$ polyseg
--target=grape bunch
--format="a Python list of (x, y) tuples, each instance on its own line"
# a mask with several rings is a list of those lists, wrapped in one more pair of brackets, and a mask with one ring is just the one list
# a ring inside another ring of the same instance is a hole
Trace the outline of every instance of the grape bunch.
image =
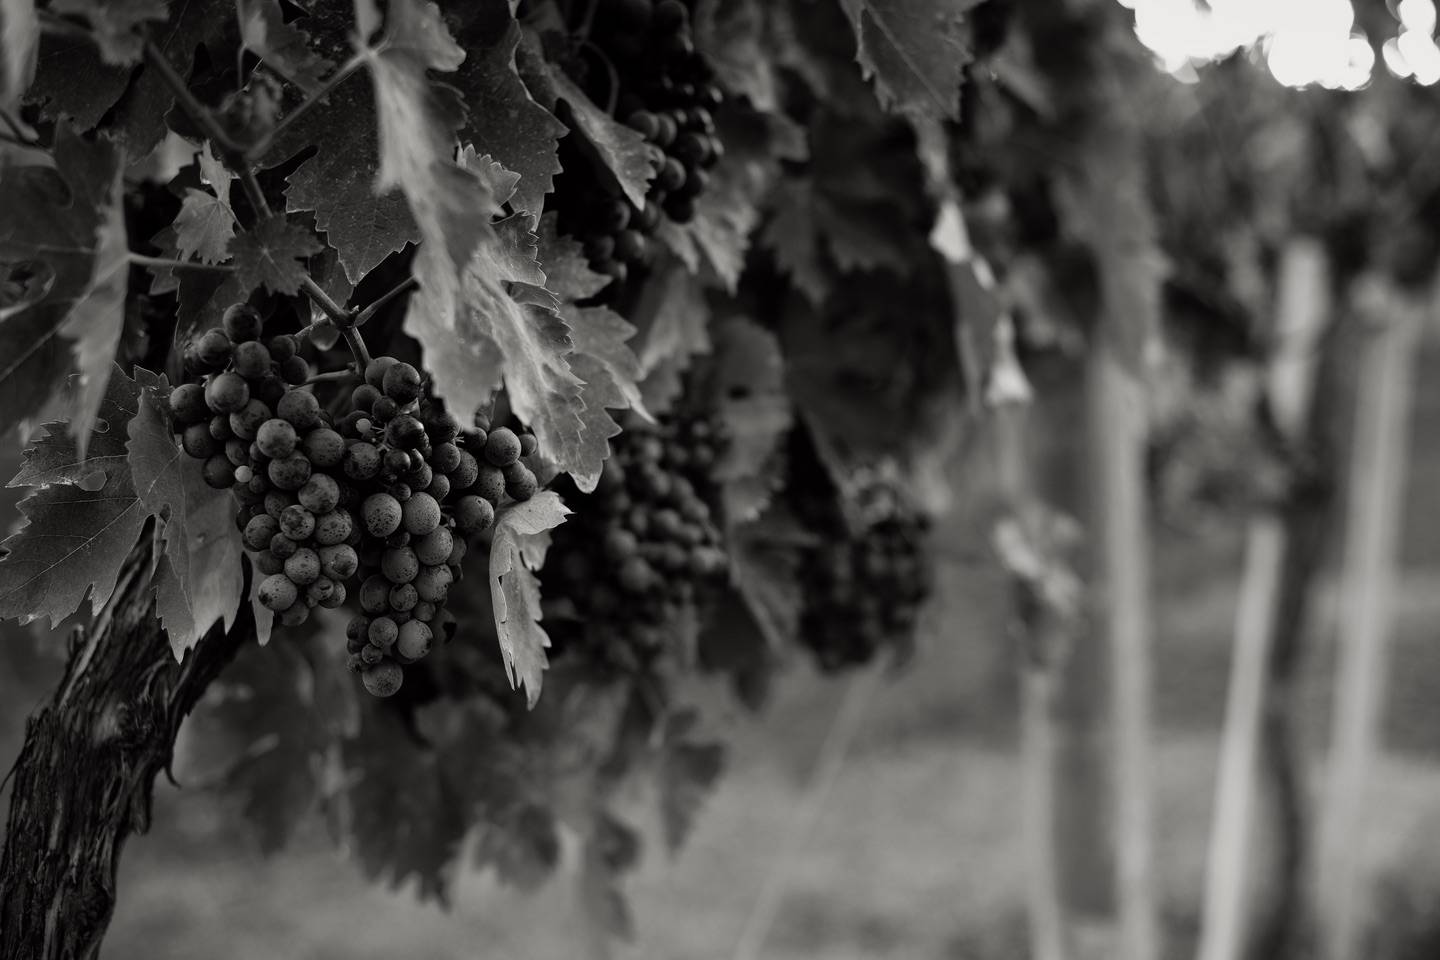
[(580, 207), (581, 224), (568, 230), (581, 238), (592, 268), (622, 281), (648, 259), (650, 239), (665, 216), (678, 224), (693, 220), (698, 198), (707, 188), (711, 170), (725, 152), (716, 130), (714, 114), (725, 98), (706, 59), (696, 51), (691, 37), (688, 7), (680, 0), (622, 0), (612, 16), (601, 21), (614, 33), (608, 37), (602, 32), (596, 39), (615, 50), (614, 61), (621, 68), (625, 92), (616, 99), (618, 118), (658, 150), (661, 160), (643, 206), (637, 209), (624, 199), (603, 195), (584, 198)]
[(314, 606), (337, 608), (347, 601), (347, 584), (357, 579), (360, 614), (348, 624), (350, 663), (370, 693), (387, 697), (400, 688), (403, 666), (428, 653), (436, 626), (446, 622), (443, 606), (471, 537), (491, 527), (501, 498), (528, 499), (538, 488), (537, 478), (520, 457), (536, 452), (536, 438), (506, 429), (464, 431), (439, 400), (425, 396), (424, 380), (416, 368), (393, 357), (376, 357), (363, 370), (363, 382), (335, 398), (347, 411), (338, 420), (318, 402), (296, 335), (280, 335), (263, 342), (261, 314), (246, 303), (227, 309), (221, 326), (205, 332), (185, 347), (186, 372), (193, 378), (172, 390), (169, 404), (185, 453), (204, 460), (203, 476), (211, 487), (231, 490), (238, 504), (237, 523), (261, 580), (258, 599), (288, 627), (306, 622)]
[(659, 430), (636, 426), (620, 434), (594, 494), (577, 498), (584, 501), (570, 521), (555, 531), (552, 549), (554, 572), (547, 566), (546, 597), (564, 599), (565, 608), (555, 610), (557, 655), (563, 655), (577, 633), (602, 661), (627, 669), (639, 668), (664, 650), (667, 632), (688, 608), (707, 599), (709, 590), (723, 581), (729, 562), (710, 508), (683, 471), (694, 462), (676, 458), (678, 444), (666, 441)]
[(803, 553), (800, 571), (805, 600), (800, 619), (800, 642), (813, 652), (821, 669), (829, 673), (869, 662), (882, 647), (904, 650), (911, 643), (919, 609), (930, 591), (929, 572), (923, 546), (928, 524), (925, 517), (906, 505), (894, 490), (881, 485), (865, 491), (864, 527), (857, 534), (833, 517), (817, 530), (816, 542)]

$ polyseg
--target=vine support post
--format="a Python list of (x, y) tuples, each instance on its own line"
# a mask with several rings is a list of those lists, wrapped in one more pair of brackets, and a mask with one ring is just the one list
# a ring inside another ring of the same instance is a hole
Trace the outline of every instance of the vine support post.
[(1362, 954), (1363, 924), (1368, 893), (1368, 865), (1364, 859), (1365, 845), (1356, 839), (1364, 830), (1364, 798), (1379, 744), (1390, 635), (1390, 612), (1396, 569), (1406, 470), (1416, 341), (1424, 309), (1430, 307), (1388, 286), (1379, 298), (1383, 316), (1370, 317), (1359, 359), (1356, 405), (1351, 440), (1345, 531), (1346, 542), (1340, 584), (1340, 616), (1329, 756), (1318, 825), (1316, 896), (1322, 960), (1357, 960)]
[[(1206, 877), (1198, 960), (1239, 960), (1245, 949), (1247, 895), (1259, 754), (1276, 639), (1293, 585), (1288, 592), (1284, 584), (1296, 554), (1287, 519), (1273, 508), (1259, 510), (1249, 523), (1239, 601), (1235, 620), (1232, 658), (1206, 865)], [(1292, 442), (1303, 439), (1309, 432), (1321, 341), (1329, 322), (1329, 266), (1323, 246), (1311, 238), (1295, 238), (1285, 247), (1278, 274), (1275, 351), (1270, 361), (1267, 388), (1269, 407), (1278, 429)]]
[(1087, 360), (1087, 413), (1092, 475), (1091, 532), (1095, 545), (1091, 595), (1093, 612), (1107, 649), (1110, 675), (1109, 694), (1112, 744), (1111, 795), (1118, 938), (1114, 955), (1122, 960), (1155, 960), (1159, 955), (1159, 930), (1154, 869), (1151, 623), (1145, 471), (1147, 421), (1145, 391), (1139, 375), (1122, 359), (1117, 346), (1103, 333), (1092, 343)]

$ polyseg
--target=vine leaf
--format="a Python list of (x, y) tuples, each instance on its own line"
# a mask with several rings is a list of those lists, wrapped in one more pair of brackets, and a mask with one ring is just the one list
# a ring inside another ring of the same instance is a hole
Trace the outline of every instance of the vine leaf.
[(88, 592), (96, 613), (111, 596), (121, 567), (147, 519), (134, 487), (128, 463), (125, 425), (137, 413), (141, 386), (116, 366), (111, 372), (86, 457), (60, 423), (48, 424), (45, 433), (26, 453), (24, 466), (11, 485), (38, 487), (20, 505), (26, 524), (2, 544), (6, 554), (0, 561), (0, 619), (18, 618), (22, 623), (47, 616), (52, 627), (76, 610)]
[(783, 650), (793, 644), (798, 631), (804, 596), (799, 577), (799, 550), (806, 544), (807, 536), (792, 517), (772, 506), (761, 518), (731, 527), (728, 534), (732, 581), (771, 650)]
[(572, 237), (559, 235), (557, 228), (558, 215), (551, 211), (540, 218), (538, 226), (538, 261), (543, 263), (546, 276), (546, 287), (563, 301), (583, 300), (594, 296), (610, 283), (612, 278), (591, 269), (581, 243)]
[(828, 294), (829, 286), (818, 241), (813, 184), (809, 177), (795, 177), (787, 180), (783, 187), (778, 188), (771, 218), (760, 235), (761, 242), (773, 255), (779, 267), (790, 277), (792, 284), (816, 306), (822, 304)]
[(49, 271), (50, 279), (45, 294), (5, 320), (6, 356), (0, 359), (0, 433), (40, 411), (73, 371), (81, 374), (81, 390), (71, 390), (70, 427), (82, 456), (103, 397), (124, 322), (124, 306), (128, 277), (128, 251), (122, 209), (122, 155), (118, 144), (104, 137), (88, 144), (63, 124), (55, 130), (54, 167), (30, 166), (0, 167), (0, 208), (7, 212), (0, 224), (0, 263), (26, 262)]
[(561, 122), (579, 134), (578, 143), (591, 154), (599, 171), (638, 208), (643, 208), (649, 182), (654, 176), (662, 158), (655, 149), (637, 132), (617, 122), (599, 107), (556, 66), (548, 63), (537, 52), (529, 58), (535, 69), (526, 71), (531, 91), (543, 105), (554, 109)]
[(15, 112), (35, 76), (40, 37), (40, 28), (33, 0), (3, 0), (0, 4), (0, 111), (16, 121)]
[(728, 443), (712, 474), (721, 487), (725, 515), (732, 523), (756, 519), (769, 503), (779, 473), (771, 469), (778, 449), (793, 424), (793, 413), (786, 390), (785, 373), (780, 345), (775, 335), (744, 316), (730, 316), (716, 325), (714, 358), (709, 366), (707, 388), (715, 414), (723, 424)]
[(587, 418), (582, 379), (570, 367), (574, 346), (569, 326), (553, 311), (559, 300), (541, 285), (546, 277), (535, 260), (536, 240), (522, 226), (529, 221), (517, 214), (490, 230), (496, 241), (480, 244), (460, 275), (458, 289), (450, 290), (446, 259), (421, 246), (414, 268), (421, 287), (411, 298), (403, 329), (421, 343), (427, 369), (433, 374), (435, 389), (455, 410), (473, 410), (487, 402), (503, 382), (515, 413), (533, 429), (542, 448), (560, 469), (571, 473), (582, 490), (594, 489), (607, 448), (608, 428), (591, 414)]
[(640, 299), (632, 315), (641, 331), (640, 359), (642, 376), (641, 390), (645, 406), (653, 412), (665, 412), (681, 392), (681, 376), (690, 366), (696, 355), (710, 352), (709, 309), (699, 281), (679, 263), (673, 261), (657, 266), (652, 278), (641, 291)]
[[(417, 749), (413, 738), (403, 725), (399, 711), (377, 709), (376, 705), (365, 705), (358, 734), (343, 743), (343, 759), (352, 783), (345, 796), (350, 814), (349, 828), (355, 851), (367, 875), (374, 879), (388, 877), (396, 886), (415, 877), (420, 898), (447, 902), (450, 873), (467, 830), (469, 806), (450, 782), (438, 751)], [(475, 734), (474, 743), (484, 743), (495, 734)]]
[(265, 649), (246, 643), (185, 724), (192, 746), (180, 760), (179, 779), (219, 781), (236, 800), (256, 834), (262, 853), (277, 852), (307, 815), (313, 813), (325, 793), (332, 749), (353, 733), (359, 721), (357, 684), (339, 660), (343, 653), (327, 640), (343, 629), (338, 612), (318, 608), (305, 625), (288, 629), (286, 643)]
[(242, 288), (251, 289), (262, 285), (273, 292), (291, 295), (297, 294), (306, 276), (304, 259), (321, 251), (324, 247), (310, 231), (278, 214), (262, 220), (249, 230), (241, 232), (230, 244), (235, 260), (235, 269)]
[(314, 143), (318, 152), (287, 177), (286, 206), (290, 212), (314, 211), (317, 229), (326, 233), (328, 244), (336, 250), (349, 282), (356, 283), (389, 255), (420, 239), (419, 229), (400, 191), (375, 192), (374, 186), (378, 144), (376, 127), (369, 119), (375, 116), (373, 94), (365, 85), (351, 80), (332, 92), (327, 109), (313, 111), (299, 120), (271, 156), (287, 157)]
[(143, 28), (147, 22), (166, 19), (168, 15), (166, 0), (125, 0), (121, 2), (105, 2), (101, 0), (52, 0), (49, 8), (56, 14), (77, 16), (87, 21), (94, 41), (104, 63), (115, 66), (131, 66), (140, 60), (144, 45)]
[(322, 87), (325, 74), (335, 65), (310, 49), (308, 35), (293, 23), (286, 23), (278, 0), (237, 0), (237, 11), (243, 45), (308, 94)]
[(229, 257), (229, 243), (234, 238), (236, 219), (227, 199), (193, 188), (187, 188), (181, 208), (173, 224), (175, 249), (183, 260), (196, 256), (203, 263), (220, 263)]
[(567, 305), (561, 315), (569, 325), (576, 350), (570, 359), (571, 370), (585, 383), (582, 391), (585, 444), (583, 461), (571, 461), (570, 468), (576, 472), (576, 484), (585, 492), (593, 490), (609, 452), (607, 441), (622, 431), (608, 410), (633, 408), (644, 412), (638, 384), (641, 363), (627, 343), (636, 329), (618, 314), (604, 306), (578, 307)]
[(158, 611), (177, 659), (198, 642), (214, 623), (223, 621), (227, 629), (234, 623), (243, 590), (240, 544), (233, 521), (233, 504), (204, 483), (201, 462), (184, 454), (175, 440), (164, 397), (169, 393), (163, 379), (143, 391), (137, 414), (129, 423), (128, 461), (136, 492), (144, 509), (161, 522), (165, 558), (169, 572), (158, 592)]
[(715, 0), (702, 0), (696, 5), (693, 19), (695, 44), (712, 66), (721, 84), (728, 90), (746, 97), (757, 110), (774, 112), (779, 110), (779, 87), (773, 63), (766, 48), (766, 12), (760, 0), (741, 0), (725, 3)]
[(701, 807), (719, 781), (725, 766), (725, 749), (723, 744), (715, 742), (701, 742), (691, 739), (690, 735), (698, 717), (694, 711), (683, 711), (672, 716), (666, 725), (657, 772), (657, 782), (663, 833), (667, 847), (672, 854), (679, 852), (692, 830)]
[(885, 109), (954, 120), (958, 117), (960, 88), (963, 68), (971, 59), (964, 31), (963, 13), (975, 4), (975, 0), (957, 4), (947, 0), (839, 0), (854, 30), (857, 47), (856, 57), (866, 78), (874, 78), (876, 96)]
[(489, 568), (490, 588), (498, 637), (512, 686), (524, 685), (529, 705), (533, 707), (540, 695), (544, 671), (548, 664), (545, 649), (551, 642), (540, 624), (541, 615), (540, 588), (534, 572), (542, 568), (550, 540), (548, 531), (559, 525), (570, 512), (556, 494), (547, 490), (539, 493), (530, 500), (507, 508), (497, 518), (491, 547)]
[(516, 52), (522, 34), (506, 0), (482, 0), (468, 5), (474, 19), (458, 32), (467, 56), (454, 78), (473, 108), (461, 132), (461, 140), (473, 145), (479, 154), (488, 155), (521, 178), (511, 202), (513, 208), (530, 214), (532, 222), (542, 212), (544, 196), (553, 190), (553, 176), (562, 170), (557, 155), (558, 140), (568, 132), (564, 124), (533, 99), (516, 72)]

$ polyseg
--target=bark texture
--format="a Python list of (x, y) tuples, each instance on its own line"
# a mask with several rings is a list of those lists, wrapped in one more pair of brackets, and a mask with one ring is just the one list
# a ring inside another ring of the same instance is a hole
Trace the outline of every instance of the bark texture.
[(84, 632), (77, 632), (63, 677), (52, 699), (28, 721), (24, 745), (13, 770), (14, 784), (0, 864), (0, 960), (71, 960), (96, 957), (114, 910), (118, 861), (128, 838), (149, 828), (155, 776), (169, 767), (179, 724), (245, 640), (255, 635), (250, 604), (244, 604), (231, 632), (214, 629), (177, 664), (156, 613), (149, 542), (129, 556), (112, 598)]

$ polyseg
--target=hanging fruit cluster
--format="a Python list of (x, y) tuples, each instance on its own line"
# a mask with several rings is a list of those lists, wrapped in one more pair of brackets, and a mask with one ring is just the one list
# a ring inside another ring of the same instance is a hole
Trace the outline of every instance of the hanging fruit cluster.
[(537, 476), (522, 459), (537, 452), (536, 438), (503, 427), (490, 431), (484, 417), (465, 431), (439, 400), (426, 395), (424, 379), (415, 367), (388, 355), (368, 361), (360, 384), (336, 398), (345, 412), (337, 418), (316, 398), (311, 365), (299, 354), (297, 337), (284, 334), (263, 342), (261, 314), (246, 303), (227, 309), (221, 327), (204, 332), (185, 348), (186, 373), (193, 378), (172, 390), (169, 404), (186, 454), (204, 460), (203, 477), (213, 488), (232, 489), (244, 542), (261, 577), (258, 599), (287, 626), (302, 624), (316, 605), (335, 609), (347, 601), (347, 585), (358, 581), (360, 613), (347, 627), (350, 664), (372, 695), (391, 696), (403, 682), (402, 665), (424, 658), (447, 615), (444, 608), (450, 586), (458, 577), (469, 537), (489, 530), (502, 499), (527, 500), (538, 490)]
[(594, 495), (576, 497), (577, 514), (556, 531), (543, 581), (547, 599), (564, 598), (565, 609), (555, 610), (555, 639), (563, 654), (569, 636), (581, 633), (599, 659), (632, 670), (661, 654), (676, 624), (724, 580), (729, 560), (709, 506), (686, 474), (701, 464), (696, 457), (713, 459), (713, 451), (706, 444), (690, 450), (675, 433), (636, 423), (618, 437)]
[(664, 219), (686, 224), (695, 217), (697, 200), (708, 187), (711, 170), (724, 154), (724, 146), (716, 130), (715, 113), (725, 100), (710, 65), (695, 48), (691, 34), (690, 11), (680, 0), (625, 0), (598, 20), (593, 49), (608, 69), (596, 71), (584, 60), (577, 61), (579, 72), (596, 79), (592, 86), (620, 86), (597, 97), (597, 102), (613, 102), (616, 118), (642, 136), (654, 149), (660, 161), (642, 207), (637, 208), (624, 199), (588, 189), (573, 203), (560, 205), (566, 231), (580, 238), (593, 269), (622, 281), (650, 258), (652, 237)]

